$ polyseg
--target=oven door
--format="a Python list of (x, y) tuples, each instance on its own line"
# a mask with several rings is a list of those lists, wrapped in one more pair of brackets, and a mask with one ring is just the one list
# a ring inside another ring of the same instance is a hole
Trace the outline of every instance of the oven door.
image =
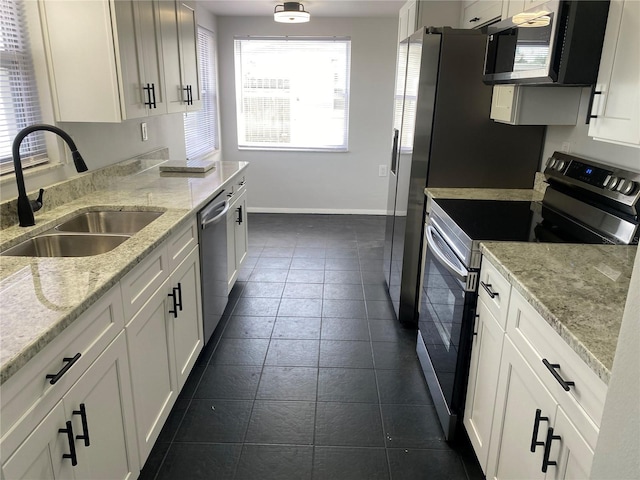
[(418, 327), (417, 353), (447, 441), (452, 440), (455, 434), (458, 417), (462, 420), (468, 374), (472, 333), (477, 294), (477, 271), (468, 269), (458, 258), (447, 243), (446, 238), (432, 223), (425, 226), (424, 256), (420, 313)]

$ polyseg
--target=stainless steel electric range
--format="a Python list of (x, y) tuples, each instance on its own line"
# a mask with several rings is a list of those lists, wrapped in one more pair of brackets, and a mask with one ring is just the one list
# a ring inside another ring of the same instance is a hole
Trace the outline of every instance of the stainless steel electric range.
[(454, 438), (464, 407), (481, 259), (480, 242), (488, 241), (543, 242), (589, 244), (637, 244), (640, 233), (638, 216), (640, 193), (640, 174), (557, 152), (549, 160), (544, 172), (548, 185), (542, 202), (452, 199), (432, 199), (425, 230), (420, 310), (418, 329), (417, 352), (447, 440)]

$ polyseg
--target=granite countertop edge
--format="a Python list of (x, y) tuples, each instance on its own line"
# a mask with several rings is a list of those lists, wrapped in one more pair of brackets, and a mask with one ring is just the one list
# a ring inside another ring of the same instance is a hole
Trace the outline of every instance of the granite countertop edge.
[[(2, 244), (3, 250), (51, 228), (61, 221), (79, 213), (108, 205), (107, 209), (150, 210), (163, 211), (163, 214), (146, 227), (132, 236), (114, 251), (91, 257), (65, 257), (42, 260), (50, 265), (61, 265), (60, 269), (75, 268), (83, 262), (87, 265), (87, 270), (113, 267), (93, 288), (72, 305), (68, 306), (27, 342), (21, 346), (18, 352), (3, 360), (0, 369), (0, 385), (2, 385), (25, 365), (114, 286), (130, 271), (156, 248), (187, 222), (195, 216), (197, 212), (247, 168), (248, 162), (223, 162), (227, 167), (231, 166), (231, 174), (213, 188), (195, 198), (191, 191), (185, 193), (191, 204), (186, 208), (168, 207), (166, 201), (154, 205), (152, 200), (145, 205), (125, 198), (119, 205), (117, 200), (123, 193), (123, 187), (119, 185), (113, 189), (117, 194), (106, 189), (101, 192), (78, 198), (37, 217), (37, 226), (29, 228), (26, 232), (18, 227), (11, 227), (2, 231)], [(0, 257), (2, 261), (0, 265), (0, 293), (4, 292), (20, 281), (21, 273), (35, 261), (30, 257)], [(183, 177), (179, 189), (186, 190), (193, 188), (192, 179)], [(160, 178), (156, 166), (146, 177), (156, 176)], [(150, 191), (160, 187), (151, 186)], [(3, 329), (8, 327), (3, 323)]]

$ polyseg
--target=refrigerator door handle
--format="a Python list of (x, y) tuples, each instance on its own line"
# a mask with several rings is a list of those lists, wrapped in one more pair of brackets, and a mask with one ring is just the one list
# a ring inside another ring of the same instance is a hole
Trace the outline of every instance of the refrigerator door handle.
[(392, 174), (397, 175), (397, 162), (398, 152), (399, 134), (399, 130), (394, 127), (394, 134), (392, 151), (391, 164), (390, 170)]

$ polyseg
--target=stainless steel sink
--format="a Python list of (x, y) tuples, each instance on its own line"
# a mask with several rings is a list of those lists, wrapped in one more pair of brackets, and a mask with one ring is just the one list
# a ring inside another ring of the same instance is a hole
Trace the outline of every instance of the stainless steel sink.
[(133, 234), (139, 231), (154, 220), (160, 216), (164, 212), (142, 211), (92, 211), (80, 214), (66, 221), (55, 227), (55, 230), (67, 232), (100, 233), (129, 234)]
[(19, 244), (1, 253), (0, 255), (9, 256), (52, 257), (78, 257), (98, 255), (112, 250), (125, 241), (131, 236), (126, 235), (82, 234), (74, 234), (56, 233), (54, 234), (45, 234), (34, 237)]

